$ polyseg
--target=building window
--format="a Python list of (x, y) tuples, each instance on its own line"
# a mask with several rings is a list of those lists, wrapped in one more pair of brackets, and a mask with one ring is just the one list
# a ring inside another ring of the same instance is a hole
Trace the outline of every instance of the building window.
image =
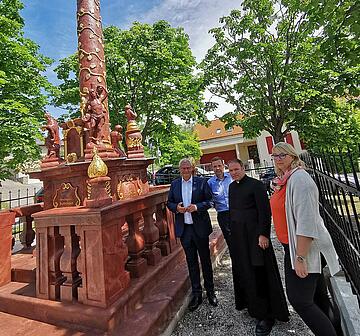
[(264, 139), (266, 139), (267, 148), (268, 150), (268, 154), (271, 154), (272, 153), (272, 149), (274, 145), (273, 141), (273, 137), (272, 136), (268, 136)]
[(248, 151), (249, 159), (253, 159), (255, 164), (261, 163), (260, 162), (259, 155), (257, 147), (257, 145), (251, 145), (249, 146), (248, 147)]
[(230, 127), (226, 129), (226, 132), (232, 132), (233, 131), (233, 127)]
[(284, 141), (285, 139), (285, 142), (293, 146), (294, 146), (293, 139), (291, 133), (287, 133), (285, 136)]
[(217, 129), (216, 130), (216, 134), (220, 134), (221, 133), (221, 129), (219, 128)]

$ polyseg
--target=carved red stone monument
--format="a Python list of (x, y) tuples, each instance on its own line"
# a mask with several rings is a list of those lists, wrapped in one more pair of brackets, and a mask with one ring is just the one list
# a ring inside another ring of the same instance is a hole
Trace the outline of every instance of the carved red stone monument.
[[(40, 171), (32, 173), (32, 177), (42, 179), (44, 187), (44, 209), (33, 214), (36, 226), (36, 283), (11, 282), (0, 288), (0, 311), (58, 325), (72, 325), (90, 331), (101, 331), (110, 335), (148, 335), (159, 334), (159, 323), (163, 323), (180, 305), (189, 288), (188, 276), (184, 255), (176, 240), (173, 223), (173, 215), (166, 208), (168, 187), (150, 187), (147, 180), (147, 168), (154, 160), (144, 157), (141, 132), (135, 120), (136, 114), (129, 105), (125, 110), (127, 121), (125, 138), (127, 147), (127, 158), (120, 149), (119, 143), (122, 139), (121, 126), (110, 133), (107, 100), (106, 75), (100, 12), (100, 2), (96, 0), (78, 0), (77, 5), (80, 73), (81, 117), (63, 123), (66, 163), (59, 155), (57, 122), (48, 115), (47, 155), (42, 162)], [(10, 245), (9, 225), (4, 233), (0, 225), (0, 240), (6, 236), (6, 245)], [(0, 281), (9, 281), (8, 272)]]

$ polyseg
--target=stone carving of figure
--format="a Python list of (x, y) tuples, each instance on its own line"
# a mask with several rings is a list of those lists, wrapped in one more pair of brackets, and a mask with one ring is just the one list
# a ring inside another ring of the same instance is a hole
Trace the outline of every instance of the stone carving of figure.
[(130, 105), (125, 105), (125, 115), (127, 119), (126, 138), (127, 154), (128, 158), (137, 158), (144, 157), (144, 152), (142, 144), (142, 135), (140, 130), (135, 120), (137, 116)]
[(127, 118), (128, 123), (130, 122), (134, 122), (137, 116), (137, 114), (135, 113), (130, 105), (126, 105), (125, 108), (125, 114)]
[(105, 88), (101, 86), (97, 86), (96, 90), (93, 88), (90, 89), (89, 96), (85, 109), (85, 114), (82, 118), (85, 124), (85, 128), (89, 130), (89, 138), (92, 143), (98, 144), (102, 139), (102, 131), (105, 121), (105, 117), (106, 111), (103, 103), (107, 96), (108, 95)]
[(48, 131), (48, 134), (45, 140), (45, 145), (47, 148), (47, 152), (46, 159), (53, 158), (60, 158), (60, 144), (59, 127), (57, 121), (50, 115), (51, 114), (47, 112), (45, 113), (45, 117), (47, 120), (47, 124), (42, 128)]
[(125, 156), (125, 154), (121, 148), (120, 147), (119, 142), (120, 144), (123, 138), (122, 133), (123, 127), (119, 125), (116, 125), (114, 130), (110, 133), (110, 135), (112, 146), (117, 153), (121, 155), (119, 156)]

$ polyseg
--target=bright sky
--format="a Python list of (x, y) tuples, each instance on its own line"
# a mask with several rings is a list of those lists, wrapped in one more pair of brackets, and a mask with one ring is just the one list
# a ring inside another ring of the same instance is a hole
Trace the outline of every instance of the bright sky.
[[(232, 9), (239, 8), (241, 1), (237, 0), (101, 0), (101, 13), (103, 26), (114, 25), (127, 30), (133, 21), (151, 23), (163, 19), (169, 22), (174, 27), (183, 27), (190, 38), (190, 45), (194, 54), (199, 62), (204, 56), (206, 52), (212, 45), (214, 41), (208, 30), (219, 25), (219, 18), (230, 13)], [(55, 63), (53, 67), (57, 64), (58, 60), (75, 52), (77, 44), (76, 23), (76, 0), (23, 0), (25, 8), (22, 12), (25, 23), (25, 35), (39, 44), (41, 53), (54, 59)], [(229, 110), (229, 105), (222, 102), (220, 108), (215, 113), (220, 116)], [(57, 80), (54, 72), (50, 69), (46, 74), (50, 81), (56, 84)], [(64, 112), (49, 106), (49, 111), (56, 116)]]

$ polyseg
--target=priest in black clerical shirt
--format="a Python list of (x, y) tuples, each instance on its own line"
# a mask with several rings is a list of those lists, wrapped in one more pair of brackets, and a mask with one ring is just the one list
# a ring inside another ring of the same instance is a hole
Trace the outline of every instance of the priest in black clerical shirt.
[(237, 159), (229, 162), (229, 171), (234, 181), (230, 184), (229, 194), (230, 227), (233, 259), (232, 263), (234, 278), (235, 305), (238, 310), (247, 308), (249, 315), (257, 319), (256, 335), (263, 336), (269, 334), (276, 319), (282, 321), (288, 321), (289, 313), (274, 252), (270, 240), (271, 212), (267, 194), (262, 182), (247, 176), (242, 161)]

